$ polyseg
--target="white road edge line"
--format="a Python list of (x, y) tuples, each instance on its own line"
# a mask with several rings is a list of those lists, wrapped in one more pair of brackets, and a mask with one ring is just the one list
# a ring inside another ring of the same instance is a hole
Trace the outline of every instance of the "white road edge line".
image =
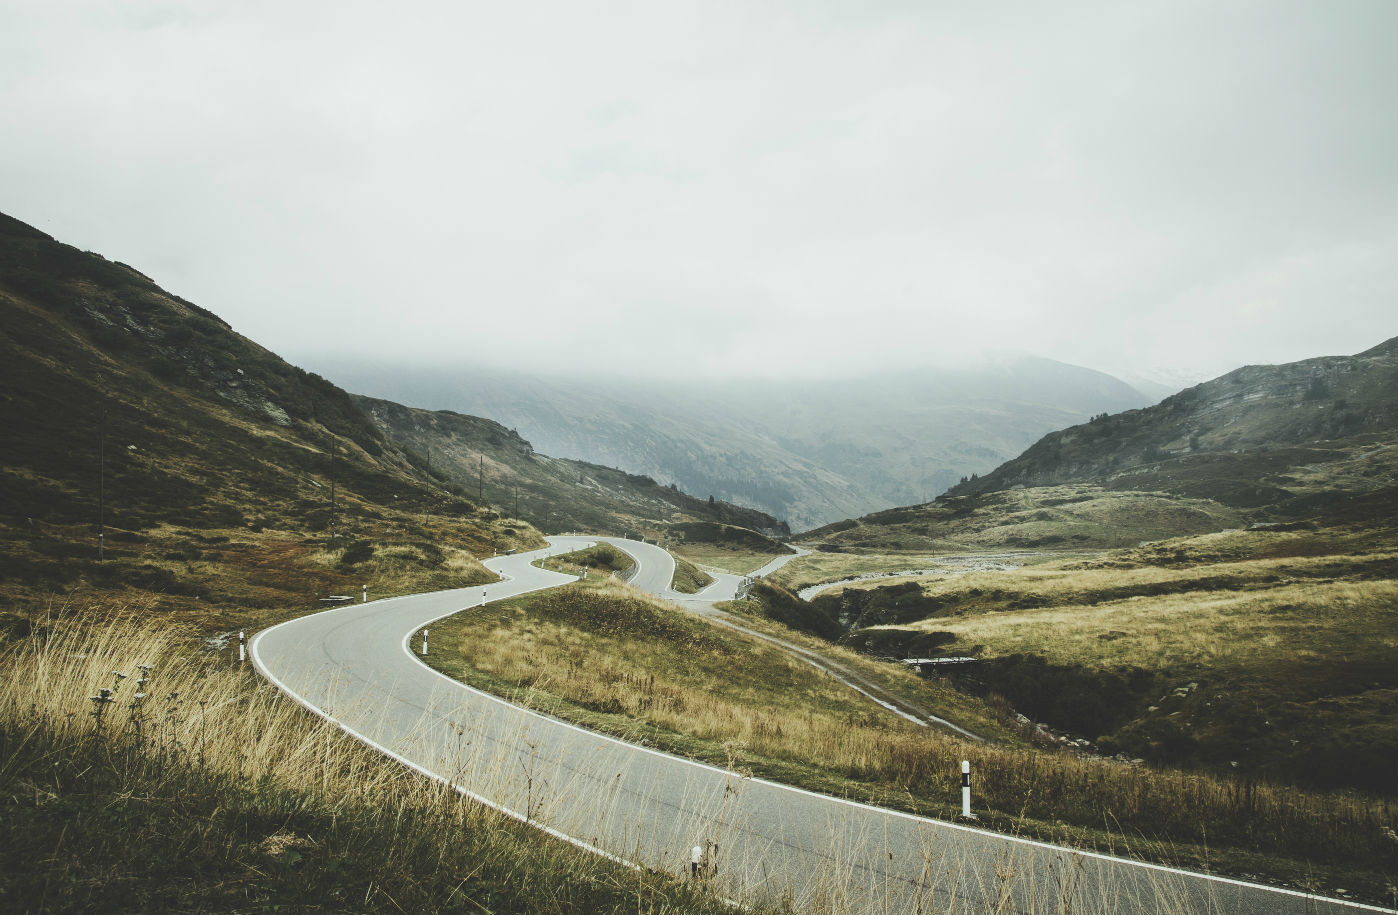
[[(936, 827), (974, 833), (1030, 847), (1230, 885), (1337, 904), (1364, 911), (1394, 913), (1398, 911), (1349, 900), (1163, 865), (1123, 858), (1083, 849), (1071, 848), (911, 814), (754, 777), (745, 777), (750, 781), (783, 790)], [(264, 668), (257, 653), (257, 646), (262, 634), (312, 616), (352, 609), (355, 605), (327, 610), (281, 623), (260, 632), (249, 642), (249, 652), (259, 672), (297, 702), (359, 740), (417, 771), (521, 822), (538, 828), (555, 837), (633, 869), (643, 871), (646, 867), (597, 848), (584, 841), (530, 820), (522, 814), (484, 798), (416, 764), (347, 726), (302, 698)], [(727, 770), (629, 742), (514, 704), (449, 677), (430, 667), (413, 653), (408, 643), (417, 629), (479, 605), (473, 604), (425, 620), (404, 635), (400, 648), (428, 672), (457, 687), (516, 711), (637, 751), (674, 760), (686, 765), (720, 774), (732, 774)], [(510, 595), (515, 597), (556, 586), (548, 586)], [(620, 547), (637, 562), (639, 575), (641, 558)], [(489, 559), (481, 562), (489, 569)]]

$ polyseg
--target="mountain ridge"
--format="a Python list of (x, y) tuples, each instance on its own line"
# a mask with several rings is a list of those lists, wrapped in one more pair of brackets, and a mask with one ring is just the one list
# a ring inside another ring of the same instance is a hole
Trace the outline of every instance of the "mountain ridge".
[(1274, 366), (1245, 366), (1141, 409), (1095, 416), (1087, 422), (1052, 432), (984, 476), (969, 476), (931, 502), (894, 508), (814, 529), (797, 537), (822, 541), (824, 549), (971, 549), (1106, 548), (1134, 546), (1140, 541), (1197, 535), (1241, 526), (1283, 524), (1321, 512), (1343, 517), (1349, 504), (1362, 517), (1377, 517), (1398, 492), (1395, 402), (1398, 398), (1398, 337), (1352, 356), (1327, 356)]
[[(444, 472), (411, 446), (394, 439), (354, 396), (319, 375), (290, 364), (207, 310), (172, 294), (133, 268), (78, 249), (0, 213), (0, 415), (7, 429), (0, 442), (0, 593), (13, 608), (41, 607), (55, 595), (86, 591), (145, 601), (183, 616), (200, 628), (286, 612), (333, 593), (391, 593), (459, 586), (492, 577), (477, 560), (496, 550), (539, 546), (543, 537), (529, 522), (511, 517), (503, 489), (481, 492)], [(660, 522), (718, 521), (788, 532), (779, 520), (740, 508), (691, 497), (624, 474), (558, 464), (551, 494), (569, 490), (569, 472), (605, 481), (555, 503), (589, 510), (596, 524), (557, 512), (540, 520), (560, 529), (617, 525), (640, 536)], [(485, 441), (530, 451), (488, 420), (457, 417)]]
[(961, 482), (946, 493), (953, 497), (1023, 486), (1038, 486), (1095, 481), (1111, 486), (1144, 484), (1185, 495), (1205, 495), (1242, 506), (1279, 495), (1285, 486), (1265, 481), (1274, 474), (1265, 473), (1249, 496), (1150, 472), (1151, 465), (1192, 457), (1197, 464), (1229, 462), (1231, 455), (1267, 448), (1311, 446), (1370, 433), (1391, 433), (1396, 427), (1394, 405), (1398, 400), (1398, 340), (1396, 336), (1356, 355), (1319, 357), (1280, 365), (1249, 365), (1185, 390), (1147, 408), (1102, 417), (1046, 435), (1019, 456), (983, 476)]
[(645, 382), (604, 378), (561, 378), (479, 369), (448, 370), (358, 362), (325, 366), (349, 387), (425, 409), (451, 409), (492, 417), (518, 430), (545, 452), (643, 474), (692, 492), (750, 505), (801, 528), (932, 497), (969, 472), (988, 471), (1048, 432), (1103, 410), (1145, 405), (1150, 399), (1109, 375), (1049, 360), (1021, 357), (983, 368), (890, 373), (869, 378), (782, 382), (689, 383), (663, 378)]

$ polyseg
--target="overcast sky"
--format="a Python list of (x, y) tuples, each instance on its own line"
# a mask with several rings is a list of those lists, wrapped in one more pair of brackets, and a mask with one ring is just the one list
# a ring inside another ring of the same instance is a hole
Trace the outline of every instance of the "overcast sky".
[(0, 209), (62, 240), (130, 264), (291, 360), (323, 366), (326, 354), (419, 362), (701, 375), (848, 373), (1010, 349), (1122, 373), (1157, 368), (1208, 377), (1239, 365), (1359, 351), (1398, 333), (1398, 10), (1393, 0), (1044, 3), (830, 2), (559, 3), (9, 0), (0, 3)]

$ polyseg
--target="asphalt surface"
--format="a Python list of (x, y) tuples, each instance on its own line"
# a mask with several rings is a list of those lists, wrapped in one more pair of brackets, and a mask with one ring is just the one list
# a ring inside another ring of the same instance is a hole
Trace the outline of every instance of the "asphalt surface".
[[(259, 633), (249, 646), (256, 668), (292, 697), (395, 758), (570, 841), (639, 865), (680, 874), (688, 870), (691, 847), (706, 847), (717, 865), (712, 880), (721, 892), (740, 901), (776, 896), (798, 911), (879, 912), (951, 911), (1198, 912), (1347, 912), (1380, 909), (1068, 850), (802, 791), (719, 768), (695, 763), (580, 729), (462, 685), (428, 668), (416, 656), (423, 626), (468, 607), (570, 582), (573, 577), (532, 567), (540, 552), (486, 560), (505, 579), (490, 585), (356, 604), (289, 621)], [(604, 539), (629, 553), (640, 566), (631, 582), (652, 593), (666, 594), (673, 574), (673, 558), (657, 547), (614, 538), (549, 538), (555, 556)]]

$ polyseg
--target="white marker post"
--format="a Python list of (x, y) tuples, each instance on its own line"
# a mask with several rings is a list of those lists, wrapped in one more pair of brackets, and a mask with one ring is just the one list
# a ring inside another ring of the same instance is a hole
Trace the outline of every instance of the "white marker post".
[(246, 648), (245, 633), (241, 630), (239, 633), (239, 659), (240, 663), (245, 662), (246, 658)]
[(978, 819), (971, 811), (970, 764), (968, 760), (963, 760), (961, 765), (962, 777), (962, 818), (967, 819)]
[(367, 603), (367, 584), (362, 586), (363, 590), (362, 602)]
[(422, 633), (422, 640), (421, 655), (426, 656), (428, 652), (428, 630), (424, 629)]

